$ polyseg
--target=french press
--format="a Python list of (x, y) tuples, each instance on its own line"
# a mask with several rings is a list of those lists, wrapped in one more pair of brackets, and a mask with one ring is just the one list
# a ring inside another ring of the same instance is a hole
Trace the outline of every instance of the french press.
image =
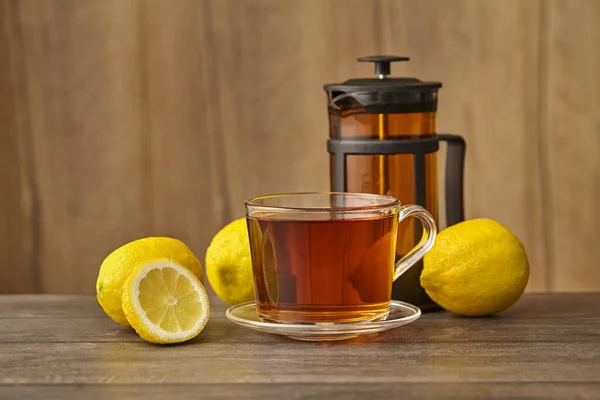
[[(392, 56), (371, 56), (358, 58), (358, 62), (374, 62), (376, 78), (351, 79), (344, 82), (323, 85), (328, 97), (329, 135), (327, 146), (330, 157), (331, 191), (383, 194), (394, 196), (404, 204), (417, 204), (427, 209), (434, 217), (439, 227), (438, 208), (438, 182), (437, 155), (440, 140), (447, 143), (445, 178), (446, 195), (445, 199), (447, 226), (452, 225), (464, 220), (463, 190), (463, 170), (466, 144), (463, 138), (457, 135), (436, 133), (437, 96), (442, 84), (438, 82), (426, 82), (415, 78), (389, 77), (392, 62), (410, 60), (406, 57)], [(393, 284), (392, 298), (419, 305), (424, 311), (440, 308), (429, 297), (420, 285), (421, 265), (417, 265), (402, 276)], [(421, 225), (410, 218), (398, 227), (397, 259), (401, 258), (416, 245), (416, 241), (421, 237)]]

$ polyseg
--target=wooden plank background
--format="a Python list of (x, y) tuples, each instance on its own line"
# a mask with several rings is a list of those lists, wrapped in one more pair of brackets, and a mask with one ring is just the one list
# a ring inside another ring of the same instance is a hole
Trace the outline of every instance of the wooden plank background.
[(322, 84), (372, 74), (371, 66), (354, 62), (357, 56), (387, 53), (411, 56), (411, 63), (393, 67), (393, 74), (441, 81), (438, 131), (459, 133), (467, 138), (466, 195), (467, 218), (489, 216), (511, 228), (525, 244), (533, 267), (528, 291), (600, 291), (599, 247), (593, 241), (600, 233), (600, 78), (600, 2), (596, 0), (406, 0), (304, 0), (294, 1), (262, 0), (0, 0), (0, 292), (92, 293), (99, 264), (112, 249), (129, 240), (150, 235), (170, 235), (184, 240), (202, 258), (212, 235), (224, 224), (243, 215), (243, 199), (253, 195), (286, 191), (327, 190), (329, 183), (326, 104)]

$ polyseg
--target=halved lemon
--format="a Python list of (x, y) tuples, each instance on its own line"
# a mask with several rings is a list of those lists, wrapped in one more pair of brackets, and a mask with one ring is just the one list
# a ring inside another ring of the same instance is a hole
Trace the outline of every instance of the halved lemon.
[(150, 342), (163, 344), (183, 342), (196, 337), (204, 328), (209, 318), (210, 308), (208, 297), (205, 288), (196, 276), (186, 268), (172, 260), (166, 259), (155, 259), (140, 264), (130, 275), (123, 286), (122, 299), (122, 305), (124, 313), (129, 323), (142, 338)]

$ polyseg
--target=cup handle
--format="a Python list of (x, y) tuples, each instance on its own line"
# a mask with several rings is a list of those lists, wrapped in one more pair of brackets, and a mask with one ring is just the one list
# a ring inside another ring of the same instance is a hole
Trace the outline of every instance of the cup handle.
[(417, 205), (406, 205), (399, 208), (399, 223), (408, 217), (415, 217), (420, 220), (423, 226), (423, 236), (417, 245), (407, 254), (395, 264), (393, 280), (394, 281), (422, 258), (433, 246), (437, 233), (436, 225), (434, 219), (428, 211), (422, 207)]

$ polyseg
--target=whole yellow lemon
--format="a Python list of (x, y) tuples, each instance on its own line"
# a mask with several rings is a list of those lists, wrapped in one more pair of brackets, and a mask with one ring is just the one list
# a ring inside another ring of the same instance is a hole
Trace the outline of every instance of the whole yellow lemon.
[(249, 238), (245, 217), (230, 223), (221, 229), (213, 238), (206, 252), (205, 264), (207, 277), (213, 289), (219, 298), (228, 304), (233, 305), (255, 299), (252, 265)]
[(444, 309), (465, 316), (484, 316), (496, 314), (509, 308), (519, 299), (526, 287), (529, 276), (529, 268), (528, 259), (524, 247), (518, 238), (504, 226), (494, 220), (482, 218), (462, 222), (445, 229), (438, 234), (434, 248), (424, 256), (423, 270), (420, 280), (422, 286), (430, 297)]

